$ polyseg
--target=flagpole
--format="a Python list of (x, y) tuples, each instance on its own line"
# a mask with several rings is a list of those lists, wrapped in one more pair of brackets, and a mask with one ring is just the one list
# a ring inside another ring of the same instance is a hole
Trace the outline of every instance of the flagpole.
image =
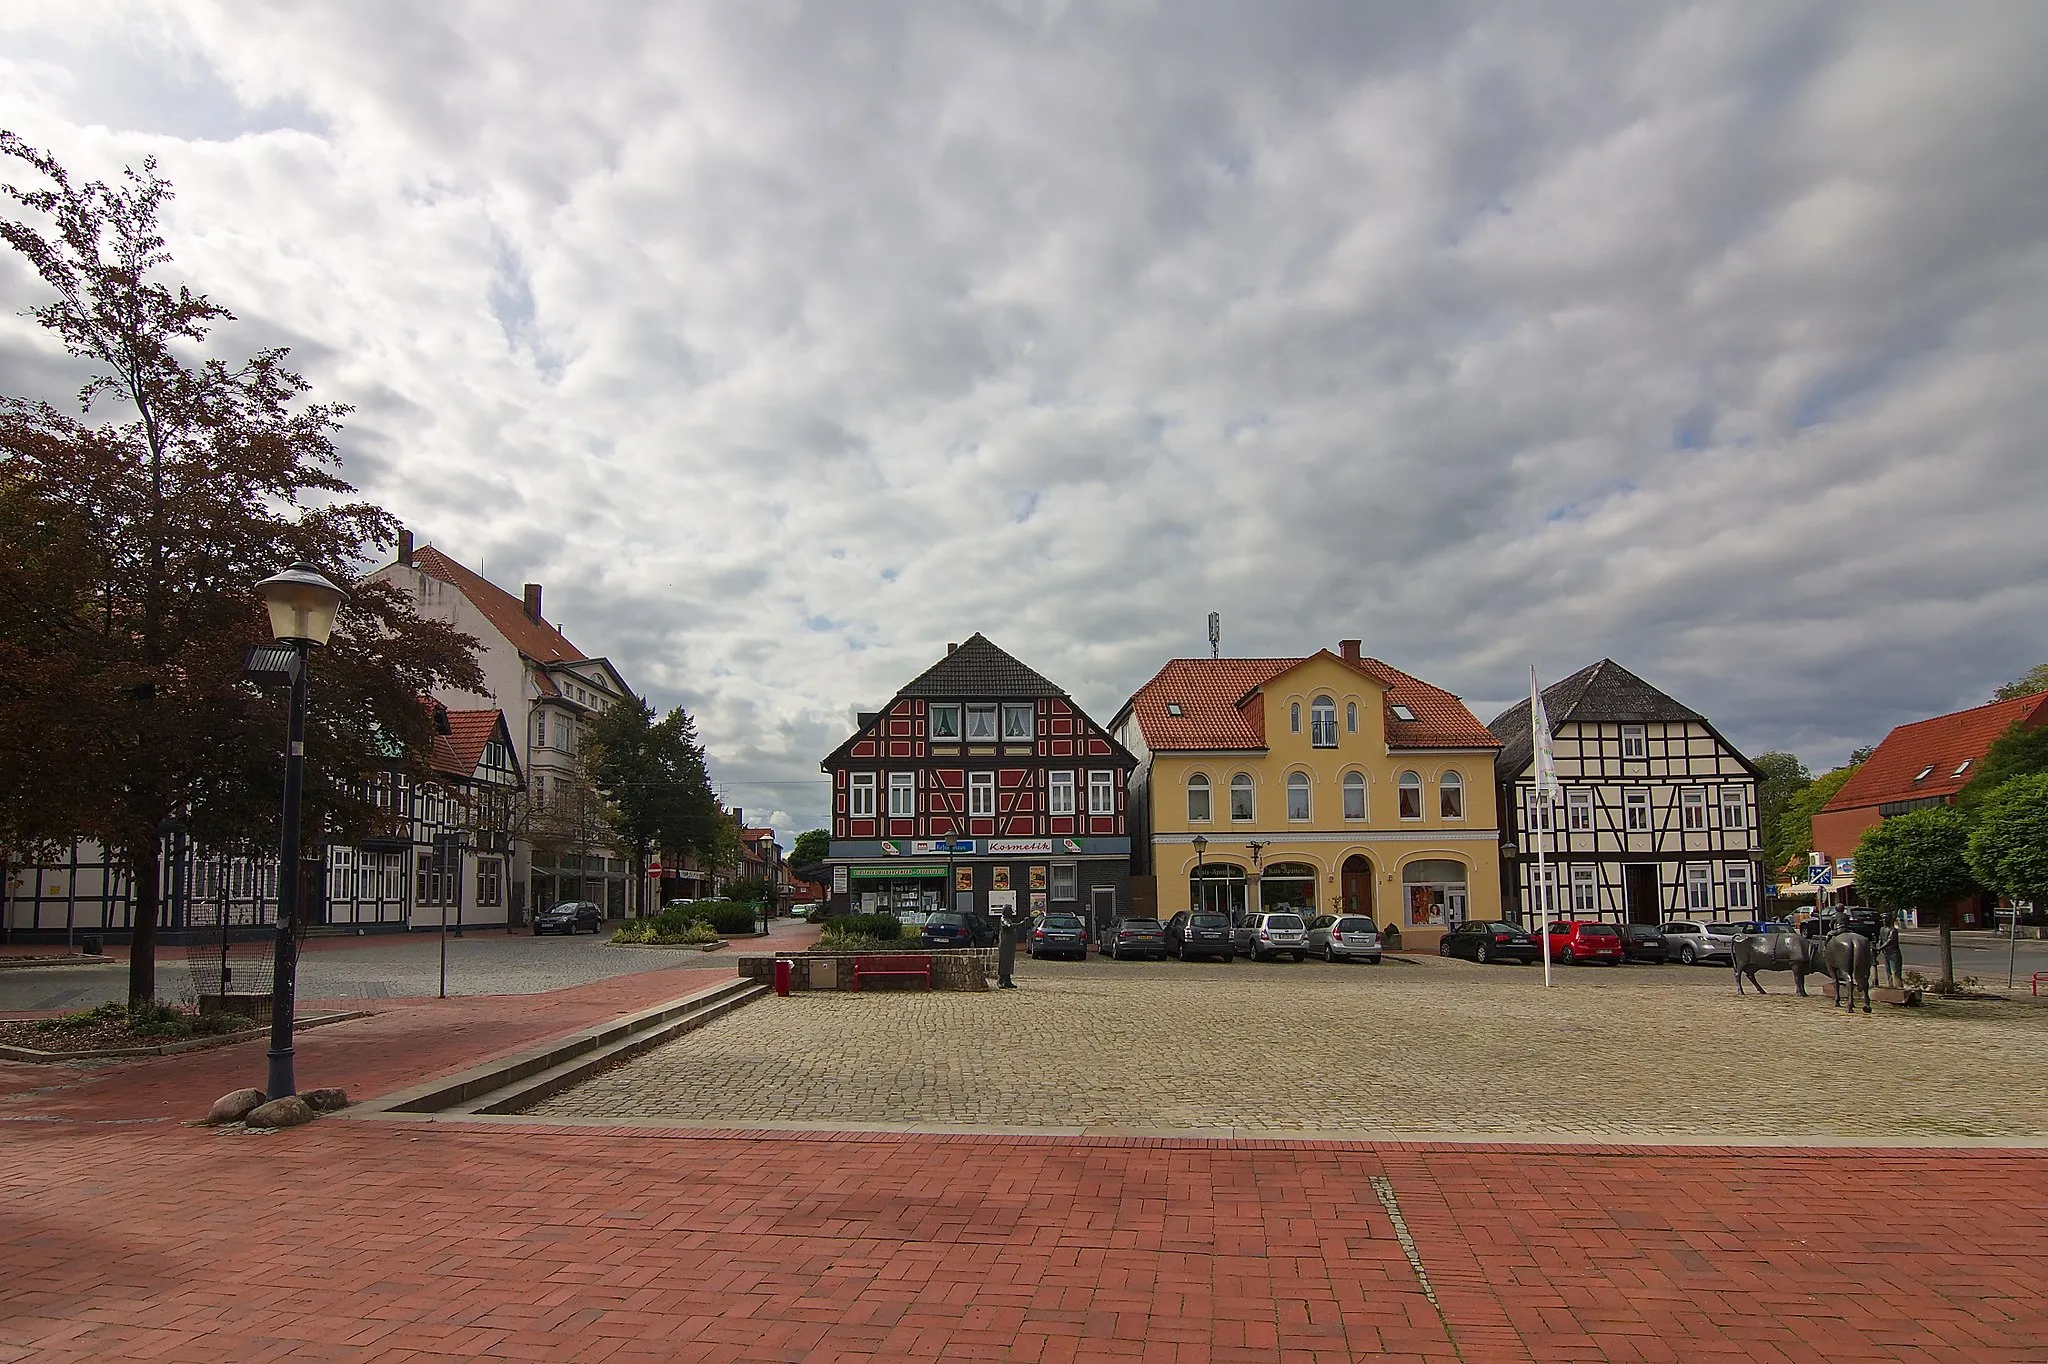
[(1548, 946), (1547, 917), (1549, 887), (1543, 826), (1552, 809), (1555, 778), (1550, 753), (1547, 715), (1540, 696), (1535, 668), (1531, 664), (1532, 735), (1536, 772), (1536, 784), (1532, 836), (1536, 846), (1538, 875), (1534, 889), (1538, 912), (1536, 927), (1542, 948), (1545, 990), (1552, 988), (1551, 954)]

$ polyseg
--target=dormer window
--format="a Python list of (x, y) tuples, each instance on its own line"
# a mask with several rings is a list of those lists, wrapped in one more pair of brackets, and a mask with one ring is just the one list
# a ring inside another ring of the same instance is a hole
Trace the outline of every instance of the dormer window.
[(1034, 736), (1034, 706), (1029, 703), (1005, 703), (1002, 708), (1004, 741), (1030, 741)]
[(1969, 769), (1972, 764), (1973, 759), (1966, 758), (1953, 770), (1952, 777), (1961, 777)]
[(957, 705), (932, 705), (929, 711), (929, 732), (932, 740), (948, 740), (957, 742), (961, 736), (961, 708)]
[(1390, 711), (1396, 720), (1407, 722), (1413, 722), (1416, 717), (1411, 708), (1403, 704), (1394, 704), (1389, 706)]
[(994, 742), (997, 737), (997, 707), (993, 704), (974, 704), (966, 707), (967, 737), (970, 742)]
[(1933, 765), (1928, 765), (1919, 771), (1913, 780), (1917, 783), (1923, 781), (1929, 777), (1935, 769)]

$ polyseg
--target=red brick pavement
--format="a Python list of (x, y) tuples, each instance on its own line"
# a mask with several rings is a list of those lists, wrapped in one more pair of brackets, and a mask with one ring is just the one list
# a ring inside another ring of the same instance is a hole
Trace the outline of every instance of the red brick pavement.
[[(765, 1134), (328, 1120), (294, 1132), (260, 1135), (187, 1128), (171, 1120), (261, 1072), (260, 1044), (104, 1071), (0, 1099), (0, 1359), (431, 1358), (762, 1361), (948, 1359), (1310, 1364), (1341, 1360), (2048, 1360), (2048, 1312), (2035, 1287), (2048, 1254), (2048, 1156), (2041, 1153), (1547, 1148), (866, 1134)], [(727, 976), (728, 965), (638, 976), (544, 996), (409, 1003), (301, 1037), (303, 1079), (373, 1093)], [(1442, 1309), (1426, 1299), (1369, 1180), (1389, 1179)]]

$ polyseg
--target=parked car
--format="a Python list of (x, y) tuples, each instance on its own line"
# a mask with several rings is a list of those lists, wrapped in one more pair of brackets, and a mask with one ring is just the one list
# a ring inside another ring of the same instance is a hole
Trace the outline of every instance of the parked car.
[(1321, 915), (1308, 922), (1305, 939), (1308, 951), (1330, 962), (1361, 960), (1377, 966), (1382, 963), (1382, 947), (1377, 926), (1371, 918), (1354, 915)]
[(1293, 912), (1274, 912), (1248, 915), (1233, 929), (1233, 947), (1257, 962), (1272, 957), (1284, 955), (1299, 963), (1306, 955), (1306, 925), (1301, 915)]
[(1079, 915), (1066, 913), (1049, 913), (1042, 916), (1033, 927), (1026, 943), (1027, 955), (1034, 958), (1071, 957), (1076, 960), (1085, 959), (1087, 951), (1086, 925)]
[(1465, 957), (1480, 963), (1499, 961), (1527, 964), (1537, 959), (1540, 949), (1537, 941), (1518, 925), (1502, 921), (1464, 921), (1448, 930), (1439, 942), (1439, 955), (1449, 957)]
[(1664, 964), (1668, 959), (1668, 942), (1660, 928), (1652, 924), (1624, 924), (1616, 926), (1622, 938), (1625, 961)]
[(1547, 925), (1550, 958), (1562, 964), (1601, 963), (1617, 966), (1622, 964), (1624, 952), (1620, 935), (1614, 924), (1588, 921), (1559, 921)]
[(927, 948), (969, 948), (989, 945), (996, 940), (996, 925), (983, 916), (956, 911), (938, 911), (929, 915), (920, 930), (920, 944)]
[(1728, 929), (1728, 925), (1703, 924), (1690, 921), (1670, 921), (1659, 926), (1667, 942), (1667, 958), (1685, 965), (1732, 960), (1732, 932), (1708, 932), (1709, 929)]
[(1184, 961), (1199, 957), (1218, 958), (1227, 962), (1235, 959), (1229, 917), (1223, 913), (1181, 911), (1170, 917), (1165, 926), (1165, 934), (1168, 951)]
[(592, 901), (570, 901), (539, 911), (533, 919), (532, 932), (535, 937), (548, 933), (576, 934), (587, 929), (594, 933), (602, 933), (605, 916), (603, 909)]
[(1116, 961), (1134, 957), (1166, 960), (1168, 955), (1164, 926), (1155, 918), (1127, 917), (1116, 921), (1104, 936), (1103, 954)]

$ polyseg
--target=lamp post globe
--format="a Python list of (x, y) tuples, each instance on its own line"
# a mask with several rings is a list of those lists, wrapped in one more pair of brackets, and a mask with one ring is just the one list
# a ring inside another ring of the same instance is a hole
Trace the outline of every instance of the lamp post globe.
[(308, 563), (299, 562), (253, 586), (266, 605), (275, 639), (293, 648), (293, 657), (281, 833), (270, 1043), (265, 1095), (273, 1100), (295, 1094), (293, 1040), (297, 921), (300, 896), (300, 812), (303, 784), (309, 653), (329, 640), (345, 592)]

